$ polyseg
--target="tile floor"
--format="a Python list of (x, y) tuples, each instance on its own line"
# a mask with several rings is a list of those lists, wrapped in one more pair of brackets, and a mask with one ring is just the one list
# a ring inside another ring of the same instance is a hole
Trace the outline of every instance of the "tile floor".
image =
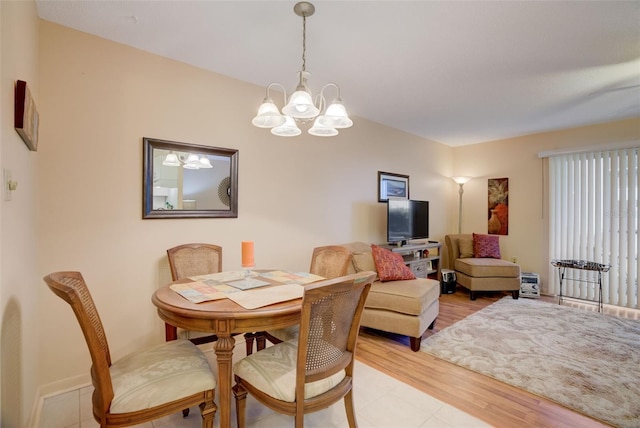
[[(354, 397), (358, 423), (360, 428), (465, 428), (488, 427), (491, 426), (463, 412), (360, 362), (357, 361), (354, 376)], [(89, 386), (57, 395), (45, 399), (37, 428), (88, 428), (99, 427), (92, 417), (91, 406), (91, 395), (93, 388)], [(247, 400), (247, 428), (267, 427), (279, 428), (293, 426), (293, 418), (277, 414), (263, 406), (249, 396)], [(343, 402), (342, 401), (322, 411), (305, 416), (305, 426), (311, 428), (348, 428)], [(193, 407), (188, 418), (182, 418), (182, 414), (175, 414), (146, 424), (136, 425), (141, 428), (201, 428), (201, 420), (198, 407)], [(215, 355), (208, 344), (208, 349), (203, 348), (212, 366), (215, 367)], [(235, 350), (244, 350), (244, 345), (238, 340)], [(214, 426), (219, 428), (219, 418), (216, 414)], [(232, 428), (236, 425), (235, 414), (232, 418)]]

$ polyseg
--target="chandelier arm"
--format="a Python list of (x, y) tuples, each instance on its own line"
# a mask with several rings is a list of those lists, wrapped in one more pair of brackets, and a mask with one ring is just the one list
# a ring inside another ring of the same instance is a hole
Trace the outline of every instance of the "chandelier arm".
[(320, 112), (320, 114), (322, 114), (327, 105), (326, 100), (326, 98), (321, 94), (323, 93), (318, 93), (315, 98), (314, 103)]
[(324, 99), (325, 99), (324, 94), (325, 89), (332, 86), (333, 87), (336, 89), (337, 93), (337, 98), (340, 98), (340, 89), (338, 85), (332, 82), (330, 83), (328, 83), (323, 86), (320, 92), (321, 97)]
[(271, 82), (266, 88), (266, 97), (270, 99), (270, 90), (272, 86), (276, 86), (281, 88), (284, 96), (284, 103), (286, 106), (287, 100), (287, 95), (286, 88), (281, 84), (277, 82)]

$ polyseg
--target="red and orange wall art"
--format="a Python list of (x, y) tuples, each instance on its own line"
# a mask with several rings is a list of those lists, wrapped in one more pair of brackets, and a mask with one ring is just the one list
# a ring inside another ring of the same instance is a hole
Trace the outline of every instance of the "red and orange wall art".
[(488, 234), (508, 235), (508, 221), (509, 217), (508, 200), (509, 191), (508, 184), (508, 178), (499, 178), (495, 179), (488, 179)]

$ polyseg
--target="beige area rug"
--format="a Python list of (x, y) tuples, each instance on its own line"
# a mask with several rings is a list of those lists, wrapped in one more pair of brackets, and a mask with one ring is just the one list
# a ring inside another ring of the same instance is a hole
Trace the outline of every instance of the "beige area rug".
[(422, 341), (421, 350), (458, 365), (544, 397), (574, 410), (618, 427), (640, 427), (640, 322), (535, 300), (506, 297)]

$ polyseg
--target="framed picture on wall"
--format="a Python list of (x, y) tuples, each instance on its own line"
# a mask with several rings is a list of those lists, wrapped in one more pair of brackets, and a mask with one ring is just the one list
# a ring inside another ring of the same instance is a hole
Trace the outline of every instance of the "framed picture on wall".
[(21, 80), (16, 81), (15, 93), (14, 126), (24, 142), (31, 151), (36, 151), (38, 144), (38, 134), (39, 116), (36, 106), (26, 82)]
[(488, 234), (508, 235), (509, 213), (509, 178), (496, 178), (494, 179), (488, 179)]
[(409, 199), (409, 176), (398, 174), (378, 171), (378, 202), (388, 202), (389, 197)]

